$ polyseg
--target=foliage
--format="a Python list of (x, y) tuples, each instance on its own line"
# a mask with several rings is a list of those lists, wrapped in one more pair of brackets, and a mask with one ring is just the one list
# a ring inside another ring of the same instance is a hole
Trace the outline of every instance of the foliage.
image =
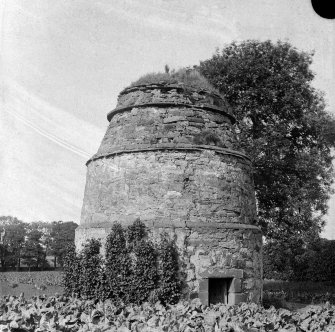
[(271, 300), (272, 304), (274, 304), (273, 300), (278, 300), (283, 308), (283, 305), (289, 306), (289, 302), (300, 303), (311, 303), (316, 304), (328, 302), (335, 304), (335, 285), (333, 281), (329, 282), (321, 282), (301, 281), (297, 282), (275, 281), (265, 281), (263, 289), (263, 302), (264, 304), (264, 299)]
[(192, 87), (196, 89), (205, 90), (212, 92), (217, 92), (213, 85), (209, 83), (207, 79), (196, 70), (189, 68), (184, 68), (177, 71), (172, 71), (171, 73), (167, 72), (163, 73), (153, 73), (147, 74), (141, 77), (136, 81), (131, 84), (131, 86), (145, 85), (154, 84), (175, 84), (182, 83), (186, 86)]
[(136, 242), (133, 247), (135, 262), (133, 269), (132, 294), (132, 298), (130, 298), (132, 303), (142, 303), (148, 300), (151, 292), (155, 290), (158, 286), (157, 256), (157, 253), (153, 245), (150, 241), (146, 241), (145, 239), (141, 239)]
[(111, 298), (118, 302), (122, 301), (126, 303), (129, 302), (129, 295), (128, 293), (132, 275), (131, 266), (131, 260), (127, 246), (126, 239), (123, 228), (119, 223), (114, 223), (110, 233), (107, 237), (105, 246), (106, 252), (106, 273), (105, 298)]
[(325, 281), (329, 281), (335, 283), (335, 263), (334, 259), (335, 245), (335, 241), (320, 238), (310, 239), (307, 246), (303, 240), (292, 237), (287, 238), (283, 241), (272, 240), (267, 242), (263, 247), (263, 264), (264, 276), (266, 279), (310, 281), (320, 282)]
[(146, 238), (147, 237), (147, 233), (146, 226), (141, 221), (138, 217), (133, 223), (133, 224), (128, 226), (127, 231), (127, 238), (129, 245), (135, 244), (139, 241)]
[(162, 248), (159, 252), (148, 238), (145, 225), (138, 219), (125, 230), (118, 222), (113, 225), (111, 232), (107, 237), (105, 247), (105, 261), (100, 255), (100, 242), (93, 239), (86, 243), (84, 247), (80, 252), (76, 253), (74, 247), (69, 249), (65, 259), (64, 270), (64, 286), (66, 295), (74, 295), (81, 298), (100, 299), (111, 299), (115, 303), (135, 303), (139, 304), (154, 299), (161, 299), (164, 304), (177, 302), (180, 298), (181, 290), (178, 272), (178, 254), (173, 242), (166, 239), (162, 244)]
[(75, 230), (78, 226), (77, 224), (71, 221), (65, 222), (60, 221), (56, 221), (51, 224), (51, 235), (50, 233), (51, 238), (50, 249), (52, 254), (54, 255), (55, 259), (54, 264), (56, 268), (56, 260), (59, 265), (63, 267), (63, 261), (64, 255), (66, 251), (65, 250), (67, 246), (74, 242), (75, 234)]
[(50, 223), (41, 221), (26, 223), (11, 216), (0, 216), (0, 261), (2, 270), (15, 267), (19, 270), (21, 266), (21, 260), (30, 267), (44, 269), (48, 267), (47, 256), (53, 254), (55, 258), (54, 266), (56, 267), (56, 259), (61, 267), (65, 249), (67, 245), (74, 242), (75, 230), (78, 225), (72, 221), (66, 222), (59, 221)]
[(20, 267), (21, 256), (21, 252), (25, 239), (26, 229), (26, 225), (20, 220), (14, 217), (8, 216), (0, 216), (0, 222), (1, 244), (0, 242), (1, 263), (3, 268), (7, 266), (16, 267), (18, 270)]
[(90, 239), (85, 245), (79, 256), (80, 261), (80, 265), (78, 270), (80, 271), (79, 279), (80, 291), (80, 296), (89, 299), (100, 298), (101, 292), (101, 281), (103, 273), (102, 258), (100, 254), (100, 250), (101, 244), (99, 240), (94, 239)]
[(23, 263), (27, 264), (29, 268), (33, 267), (37, 268), (46, 264), (44, 262), (45, 258), (44, 251), (41, 244), (42, 232), (37, 229), (38, 228), (33, 227), (29, 227), (28, 234), (23, 246), (21, 256), (23, 259)]
[(307, 267), (305, 274), (309, 276), (309, 280), (316, 281), (332, 281), (335, 286), (335, 240), (320, 239), (317, 243), (313, 243), (312, 245), (308, 247), (305, 254), (302, 259)]
[(335, 118), (326, 112), (323, 95), (312, 86), (314, 75), (310, 68), (313, 54), (299, 51), (286, 42), (250, 41), (232, 43), (217, 51), (211, 59), (201, 62), (198, 69), (225, 97), (233, 108), (238, 122), (237, 130), (240, 134), (239, 146), (252, 158), (254, 166), (254, 177), (259, 213), (259, 224), (267, 238), (278, 239), (293, 236), (303, 238), (310, 232), (319, 232), (324, 223), (322, 216), (327, 212), (327, 201), (331, 192), (331, 185), (333, 181), (332, 156), (331, 150), (335, 145)]
[(42, 248), (41, 266), (39, 267), (43, 270), (49, 267), (49, 264), (47, 260), (47, 256), (51, 253), (50, 251), (50, 247), (52, 240), (51, 233), (52, 227), (52, 223), (40, 221), (36, 221), (38, 222), (33, 222), (29, 224), (28, 228), (35, 229), (41, 232), (41, 236), (39, 240), (39, 242)]
[(132, 225), (128, 226), (127, 233), (128, 247), (133, 257), (132, 272), (132, 278), (129, 285), (129, 301), (133, 303), (142, 303), (148, 300), (151, 292), (157, 288), (158, 277), (157, 266), (157, 253), (152, 242), (147, 239), (147, 231), (145, 225), (137, 218)]
[(29, 331), (76, 331), (80, 332), (89, 331), (203, 331), (228, 331), (232, 332), (251, 331), (320, 331), (329, 332), (334, 331), (335, 319), (334, 313), (335, 307), (328, 304), (308, 307), (300, 312), (291, 312), (287, 310), (271, 308), (265, 309), (259, 305), (243, 303), (233, 306), (217, 305), (209, 307), (202, 306), (196, 301), (189, 303), (182, 303), (164, 308), (159, 302), (151, 306), (147, 303), (140, 305), (132, 305), (116, 307), (111, 301), (97, 302), (59, 296), (47, 297), (37, 297), (27, 300), (22, 296), (18, 297), (8, 296), (1, 300), (0, 327), (2, 331), (18, 330)]
[(64, 294), (68, 296), (75, 294), (80, 295), (81, 293), (81, 286), (80, 282), (81, 268), (80, 260), (76, 253), (76, 249), (74, 244), (70, 244), (72, 245), (67, 246), (66, 254), (64, 258), (63, 275), (63, 282), (62, 282), (64, 289)]
[(179, 275), (179, 257), (177, 248), (174, 241), (170, 240), (165, 236), (162, 237), (160, 248), (160, 280), (158, 292), (158, 298), (164, 305), (168, 303), (175, 304), (180, 300), (182, 287), (181, 282)]

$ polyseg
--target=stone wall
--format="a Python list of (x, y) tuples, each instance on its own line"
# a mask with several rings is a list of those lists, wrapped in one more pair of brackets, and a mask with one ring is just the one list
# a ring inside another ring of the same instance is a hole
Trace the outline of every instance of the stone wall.
[(185, 282), (184, 292), (187, 298), (200, 297), (203, 303), (209, 303), (209, 279), (229, 280), (229, 303), (233, 304), (242, 301), (260, 301), (262, 272), (261, 257), (262, 240), (260, 230), (255, 226), (256, 208), (251, 163), (247, 156), (237, 150), (237, 138), (232, 128), (234, 120), (229, 107), (221, 96), (207, 91), (198, 91), (180, 84), (157, 84), (127, 88), (120, 93), (117, 107), (107, 115), (110, 123), (97, 153), (87, 163), (87, 177), (80, 225), (76, 231), (76, 245), (78, 249), (86, 239), (94, 237), (102, 239), (103, 244), (114, 222), (119, 222), (124, 226), (131, 224), (138, 217), (147, 225), (152, 240), (157, 241), (163, 231), (176, 240), (181, 259), (181, 276)]
[[(208, 278), (228, 278), (232, 279), (229, 289), (229, 304), (233, 304), (248, 301), (259, 303), (262, 297), (262, 238), (260, 230), (256, 227), (248, 225), (215, 223), (207, 224), (201, 223), (182, 225), (160, 221), (146, 222), (149, 230), (149, 236), (154, 242), (158, 242), (162, 233), (167, 234), (175, 240), (180, 254), (181, 279), (185, 282), (184, 294), (185, 298), (191, 298), (199, 297), (204, 304), (208, 304)], [(76, 234), (77, 247), (87, 239), (92, 238), (102, 239), (103, 246), (107, 236), (111, 229), (111, 223), (99, 223), (94, 225), (81, 225)], [(125, 227), (131, 222), (123, 222)]]
[(153, 151), (130, 153), (116, 155), (109, 158), (98, 159), (88, 165), (87, 178), (81, 218), (81, 224), (89, 224), (100, 222), (130, 221), (140, 217), (143, 221), (164, 219), (177, 223), (209, 222), (253, 224), (255, 220), (255, 202), (250, 163), (244, 159), (233, 155), (201, 150), (202, 151)]

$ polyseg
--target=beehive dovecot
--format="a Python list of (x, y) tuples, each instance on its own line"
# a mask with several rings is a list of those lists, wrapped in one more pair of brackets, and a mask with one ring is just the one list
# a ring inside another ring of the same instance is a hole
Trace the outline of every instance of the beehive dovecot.
[(162, 83), (133, 86), (121, 91), (116, 109), (108, 113), (109, 126), (98, 151), (87, 163), (87, 177), (80, 224), (76, 231), (76, 245), (78, 249), (85, 240), (93, 237), (105, 240), (114, 222), (119, 222), (126, 227), (139, 217), (147, 226), (152, 237), (157, 239), (162, 231), (175, 238), (180, 252), (182, 277), (186, 280), (184, 293), (189, 298), (199, 297), (204, 304), (220, 302), (232, 304), (247, 300), (257, 302), (261, 301), (262, 283), (262, 239), (260, 229), (255, 226), (256, 208), (251, 163), (248, 157), (236, 149), (236, 139), (232, 126), (235, 120), (225, 100), (217, 93), (193, 88), (181, 83)]

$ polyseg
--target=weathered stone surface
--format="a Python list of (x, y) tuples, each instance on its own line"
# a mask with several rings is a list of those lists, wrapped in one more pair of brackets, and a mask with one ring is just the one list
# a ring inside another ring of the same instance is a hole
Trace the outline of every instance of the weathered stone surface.
[(262, 286), (262, 239), (260, 230), (254, 225), (256, 218), (256, 208), (251, 163), (245, 155), (235, 150), (236, 138), (231, 127), (233, 119), (225, 102), (217, 95), (176, 86), (156, 86), (135, 87), (124, 90), (119, 97), (117, 108), (109, 114), (110, 123), (97, 154), (87, 164), (87, 179), (81, 217), (81, 224), (76, 231), (76, 243), (77, 249), (88, 238), (99, 238), (104, 242), (114, 222), (127, 226), (139, 217), (148, 227), (150, 237), (157, 242), (163, 232), (176, 240), (181, 260), (181, 276), (188, 286), (183, 290), (186, 297), (199, 297), (203, 303), (208, 303), (208, 278), (228, 278), (231, 282), (228, 302), (233, 304), (243, 300), (260, 301)]
[(179, 219), (184, 221), (193, 222), (243, 223), (250, 224), (255, 220), (255, 203), (251, 178), (251, 170), (250, 165), (236, 158), (203, 152), (178, 152), (150, 151), (146, 153), (123, 154), (109, 158), (96, 160), (88, 165), (87, 180), (82, 211), (81, 223), (94, 223), (97, 219), (93, 216), (99, 215), (98, 221), (105, 216), (109, 222), (118, 221), (122, 222), (125, 217), (139, 217), (143, 220), (156, 219), (160, 217), (166, 217), (172, 220)]
[(212, 145), (224, 148), (233, 149), (236, 144), (236, 140), (235, 136), (231, 130), (229, 121), (225, 115), (218, 115), (209, 111), (203, 112), (196, 116), (197, 112), (194, 110), (188, 110), (192, 116), (186, 117), (172, 114), (176, 107), (159, 108), (155, 107), (139, 108), (137, 112), (131, 111), (127, 111), (114, 115), (107, 130), (97, 154), (98, 155), (108, 154), (118, 150), (120, 146), (131, 146), (135, 148), (145, 145), (149, 147), (156, 144), (173, 142), (175, 137), (182, 138), (187, 143), (194, 145)]
[[(246, 302), (247, 300), (247, 295), (244, 293), (232, 293), (232, 292), (228, 294), (228, 303), (232, 305), (238, 304), (238, 303), (242, 302)], [(258, 300), (257, 302), (259, 302)]]

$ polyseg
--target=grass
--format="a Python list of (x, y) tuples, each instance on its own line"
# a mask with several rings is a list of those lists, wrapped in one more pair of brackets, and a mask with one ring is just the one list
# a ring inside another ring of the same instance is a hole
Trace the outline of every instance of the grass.
[(26, 298), (33, 296), (43, 295), (52, 296), (56, 293), (63, 294), (63, 288), (61, 285), (62, 280), (62, 276), (60, 271), (35, 271), (33, 272), (0, 272), (0, 296), (11, 295), (19, 296), (23, 292)]
[(280, 306), (284, 306), (289, 303), (319, 304), (322, 303), (329, 302), (333, 304), (335, 303), (335, 284), (331, 282), (317, 282), (305, 281), (299, 282), (269, 281), (265, 281), (263, 289), (264, 293), (264, 305), (267, 306), (268, 304), (273, 305), (276, 307)]
[(335, 293), (335, 282), (323, 282), (301, 281), (292, 281), (288, 282), (284, 281), (269, 281), (264, 281), (264, 291), (282, 291), (295, 293), (300, 292), (305, 292), (305, 291), (313, 293), (321, 293), (326, 292)]
[(207, 90), (212, 92), (219, 93), (218, 90), (213, 87), (213, 85), (208, 82), (208, 80), (197, 71), (192, 69), (184, 69), (179, 70), (175, 72), (167, 73), (150, 73), (145, 75), (141, 77), (136, 81), (131, 83), (131, 87), (133, 86), (153, 84), (160, 84), (164, 83), (171, 84), (183, 83), (187, 86), (194, 87), (192, 88), (203, 90)]

